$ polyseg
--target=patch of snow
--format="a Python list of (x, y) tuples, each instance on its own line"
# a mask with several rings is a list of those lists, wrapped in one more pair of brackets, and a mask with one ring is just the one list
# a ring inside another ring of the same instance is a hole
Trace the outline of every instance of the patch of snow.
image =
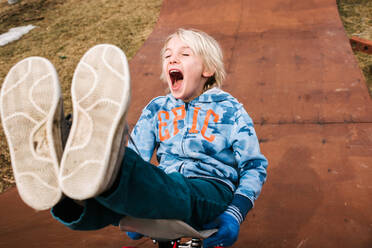
[(0, 35), (0, 46), (3, 46), (9, 43), (19, 39), (25, 34), (36, 27), (37, 26), (31, 25), (26, 25), (28, 26), (23, 26), (12, 28), (7, 32)]

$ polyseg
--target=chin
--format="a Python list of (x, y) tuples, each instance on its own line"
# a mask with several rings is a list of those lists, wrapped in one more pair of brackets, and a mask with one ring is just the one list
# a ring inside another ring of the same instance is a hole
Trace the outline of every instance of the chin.
[(176, 94), (173, 94), (172, 92), (173, 97), (179, 100), (184, 100), (181, 98), (183, 97)]
[(182, 97), (184, 96), (177, 94), (173, 94), (172, 92), (172, 94), (175, 99), (185, 101), (185, 97)]
[(182, 93), (177, 91), (176, 92), (171, 89), (170, 90), (170, 91), (174, 98), (179, 99), (183, 98), (182, 97)]

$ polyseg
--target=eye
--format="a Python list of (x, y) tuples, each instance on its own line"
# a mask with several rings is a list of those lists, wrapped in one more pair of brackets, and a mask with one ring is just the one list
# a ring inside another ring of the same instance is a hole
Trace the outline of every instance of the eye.
[(190, 54), (186, 53), (181, 54), (184, 56), (190, 56)]

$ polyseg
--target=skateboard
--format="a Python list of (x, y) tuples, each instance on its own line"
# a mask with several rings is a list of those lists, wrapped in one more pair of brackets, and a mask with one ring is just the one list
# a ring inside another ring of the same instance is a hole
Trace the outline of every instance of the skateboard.
[[(217, 229), (213, 229), (198, 231), (186, 223), (179, 220), (159, 219), (147, 219), (137, 218), (126, 216), (120, 222), (120, 230), (140, 233), (152, 239), (154, 244), (161, 248), (203, 248), (203, 239), (205, 239), (217, 232)], [(134, 247), (130, 247), (124, 246), (121, 248), (136, 248)]]

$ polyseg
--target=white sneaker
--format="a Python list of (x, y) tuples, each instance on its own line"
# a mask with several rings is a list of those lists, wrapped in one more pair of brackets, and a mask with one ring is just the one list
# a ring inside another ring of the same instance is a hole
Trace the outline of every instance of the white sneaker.
[(58, 173), (59, 161), (62, 155), (61, 120), (63, 113), (61, 92), (56, 71), (52, 64), (46, 58), (36, 57), (31, 57), (23, 60), (12, 67), (5, 79), (1, 90), (0, 103), (1, 118), (3, 127), (7, 140), (10, 152), (12, 167), (19, 193), (24, 202), (36, 210), (44, 210), (50, 208), (56, 204), (62, 196), (58, 183)]
[(111, 186), (116, 176), (120, 166), (124, 150), (125, 137), (124, 133), (126, 112), (129, 105), (130, 95), (130, 78), (128, 64), (125, 54), (116, 46), (105, 44), (100, 44), (88, 50), (79, 63), (74, 74), (71, 91), (73, 108), (73, 122), (62, 158), (59, 178), (60, 186), (65, 194), (73, 199), (82, 200), (97, 196)]

